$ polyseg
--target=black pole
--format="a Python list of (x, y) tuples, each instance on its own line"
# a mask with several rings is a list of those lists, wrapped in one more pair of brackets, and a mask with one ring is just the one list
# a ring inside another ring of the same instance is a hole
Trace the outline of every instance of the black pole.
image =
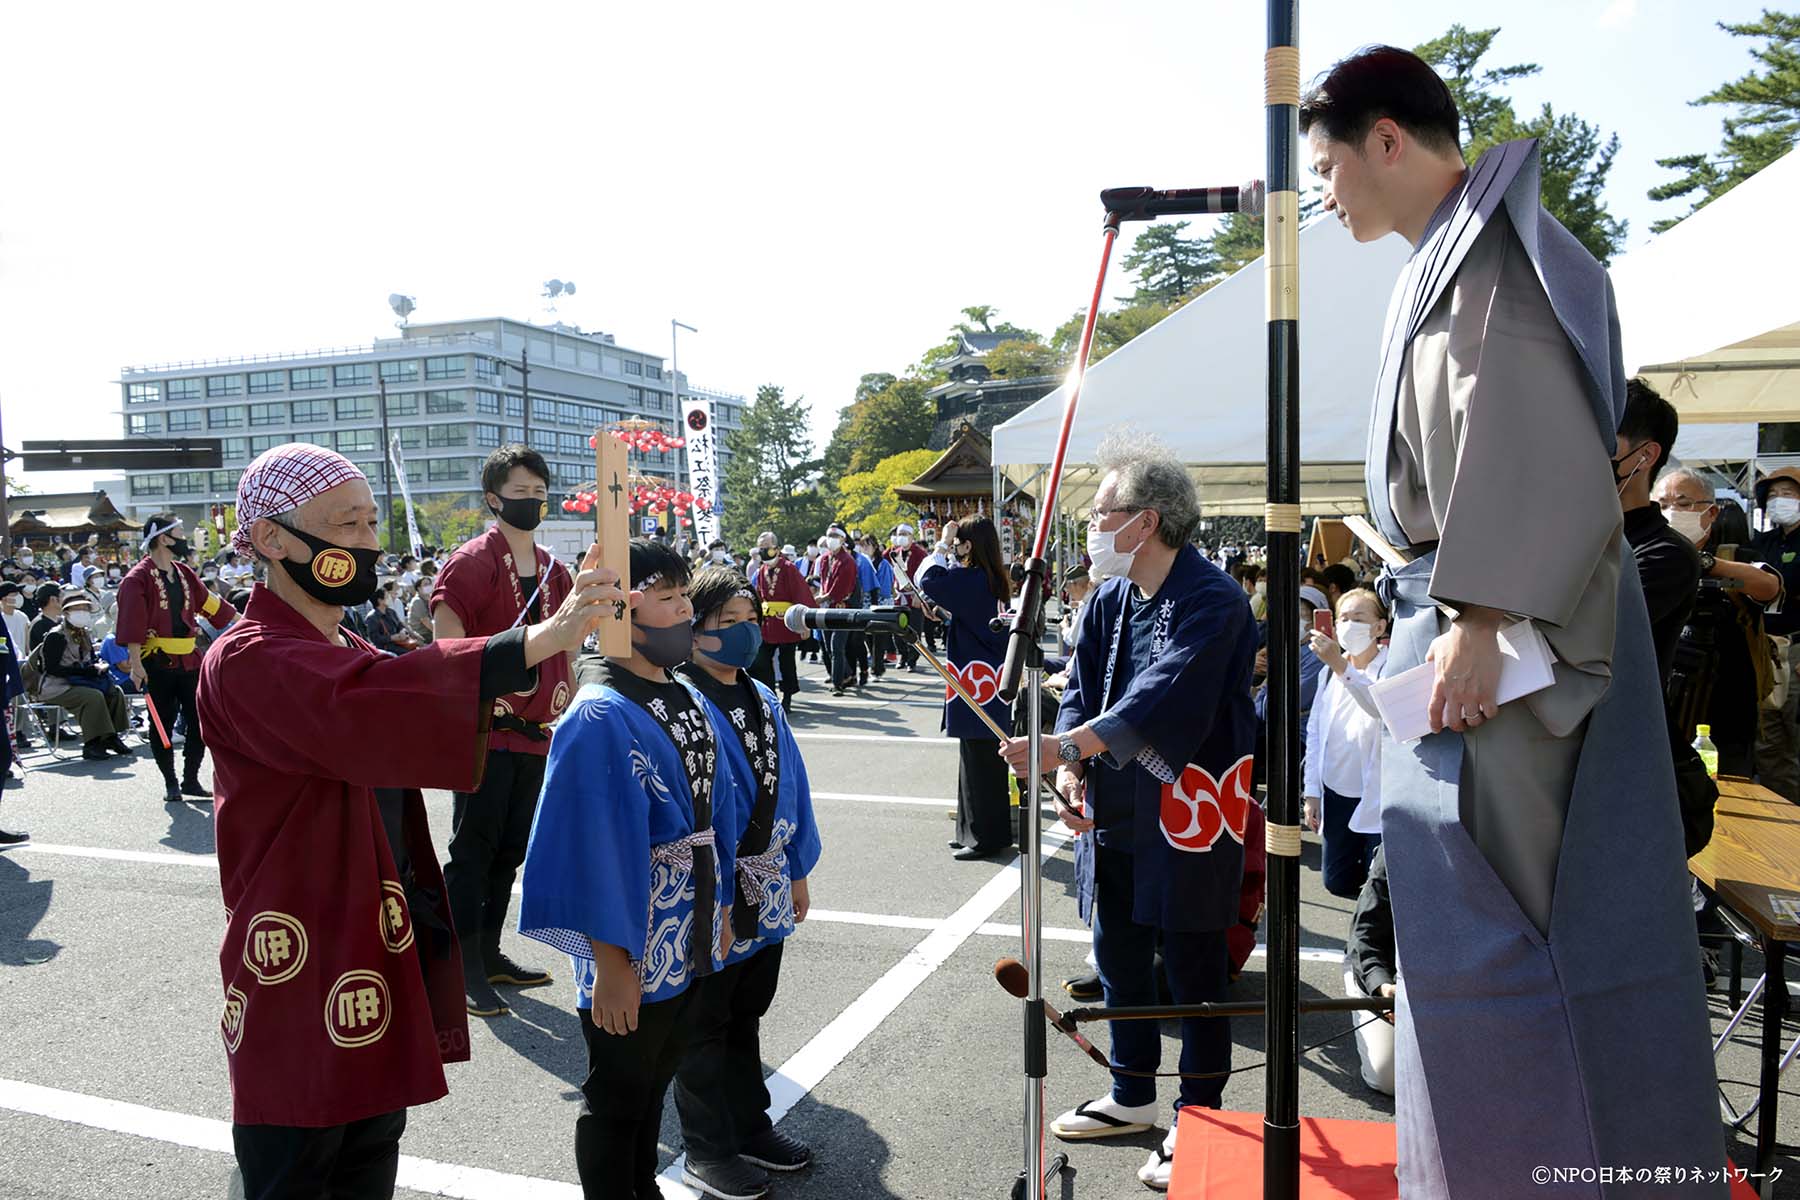
[(1265, 87), (1267, 133), (1265, 235), (1267, 321), (1267, 550), (1269, 657), (1267, 836), (1268, 938), (1263, 1196), (1267, 1200), (1299, 1200), (1298, 1056), (1299, 974), (1299, 805), (1300, 771), (1298, 602), (1300, 509), (1297, 223), (1299, 61), (1296, 40), (1297, 0), (1268, 0)]
[(528, 383), (529, 379), (528, 350), (522, 346), (519, 367), (521, 374), (522, 421), (522, 442), (525, 446), (530, 447), (531, 402)]
[(395, 552), (393, 469), (391, 458), (391, 441), (385, 379), (379, 376), (380, 367), (378, 365), (378, 403), (382, 443), (381, 447), (382, 477), (384, 486), (386, 511), (387, 547), (390, 552)]

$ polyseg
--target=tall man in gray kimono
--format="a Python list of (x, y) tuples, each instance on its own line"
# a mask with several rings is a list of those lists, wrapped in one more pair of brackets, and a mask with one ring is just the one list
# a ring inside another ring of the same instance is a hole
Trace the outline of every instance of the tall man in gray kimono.
[[(1430, 66), (1406, 51), (1377, 46), (1338, 63), (1304, 98), (1299, 119), (1330, 210), (1359, 242), (1399, 233), (1416, 247), (1391, 303), (1366, 460), (1373, 523), (1413, 560), (1382, 580), (1395, 619), (1387, 675), (1429, 660), (1435, 667), (1430, 736), (1382, 749), (1383, 828), (1402, 977), (1397, 1014), (1396, 1074), (1401, 1190), (1404, 1198), (1524, 1195), (1537, 1190), (1531, 1172), (1539, 1164), (1593, 1169), (1595, 1182), (1556, 1188), (1569, 1197), (1725, 1196), (1725, 1183), (1679, 1188), (1649, 1183), (1659, 1165), (1724, 1166), (1724, 1153), (1677, 805), (1645, 603), (1622, 533), (1611, 466), (1625, 386), (1610, 284), (1602, 267), (1540, 206), (1536, 142), (1505, 143), (1465, 169), (1454, 99)], [(1531, 618), (1556, 653), (1554, 684), (1536, 694), (1498, 706), (1499, 628), (1516, 618)], [(1645, 1168), (1644, 1182), (1598, 1182), (1601, 1168)]]

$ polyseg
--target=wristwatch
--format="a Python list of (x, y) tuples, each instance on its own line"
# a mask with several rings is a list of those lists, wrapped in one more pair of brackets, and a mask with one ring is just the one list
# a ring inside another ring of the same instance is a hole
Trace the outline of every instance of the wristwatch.
[(1713, 553), (1704, 550), (1699, 553), (1700, 564), (1703, 576), (1710, 576), (1715, 568), (1716, 557)]
[(1058, 757), (1061, 762), (1068, 764), (1079, 762), (1082, 756), (1075, 742), (1070, 734), (1065, 733), (1058, 736)]

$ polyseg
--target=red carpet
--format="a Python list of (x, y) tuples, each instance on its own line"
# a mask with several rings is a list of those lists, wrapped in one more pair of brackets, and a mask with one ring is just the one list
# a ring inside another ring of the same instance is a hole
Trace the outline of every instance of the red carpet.
[[(1190, 1108), (1182, 1110), (1169, 1200), (1214, 1200), (1262, 1195), (1262, 1114)], [(1397, 1200), (1395, 1128), (1393, 1124), (1305, 1117), (1301, 1119), (1301, 1196), (1311, 1200)], [(1755, 1191), (1747, 1181), (1733, 1180), (1732, 1200), (1755, 1200)]]

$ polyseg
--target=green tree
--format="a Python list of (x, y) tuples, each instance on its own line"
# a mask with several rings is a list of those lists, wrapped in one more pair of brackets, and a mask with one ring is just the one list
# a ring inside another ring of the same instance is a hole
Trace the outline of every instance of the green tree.
[[(1767, 43), (1750, 51), (1761, 66), (1693, 101), (1692, 105), (1730, 105), (1738, 112), (1724, 119), (1721, 146), (1714, 158), (1699, 153), (1658, 159), (1658, 166), (1682, 172), (1681, 177), (1649, 190), (1651, 200), (1672, 200), (1700, 193), (1687, 212), (1696, 211), (1790, 151), (1800, 139), (1800, 15), (1765, 9), (1760, 20), (1738, 24), (1720, 23), (1719, 27), (1734, 36), (1765, 39)], [(1655, 222), (1652, 231), (1661, 232), (1682, 219), (1678, 217)]]
[(873, 464), (870, 469), (846, 475), (841, 481), (835, 509), (836, 518), (848, 528), (873, 533), (880, 539), (894, 526), (902, 522), (916, 521), (917, 513), (914, 507), (899, 500), (893, 489), (914, 479), (937, 459), (938, 452), (927, 449), (914, 449), (886, 457)]
[(909, 375), (857, 404), (847, 431), (849, 450), (846, 466), (849, 473), (865, 472), (892, 455), (924, 447), (936, 422), (936, 403), (927, 395), (928, 381)]
[[(1176, 310), (1180, 305), (1152, 302), (1132, 305), (1113, 312), (1102, 312), (1097, 319), (1090, 359), (1090, 366), (1150, 328)], [(1086, 314), (1085, 310), (1079, 310), (1054, 332), (1050, 345), (1063, 357), (1064, 363), (1073, 364)]]
[(1567, 113), (1560, 116), (1546, 103), (1536, 117), (1523, 121), (1499, 88), (1539, 73), (1539, 65), (1528, 63), (1485, 69), (1480, 67), (1501, 29), (1472, 30), (1455, 23), (1446, 34), (1415, 47), (1415, 53), (1438, 69), (1456, 101), (1463, 125), (1463, 153), (1471, 165), (1491, 146), (1521, 138), (1539, 139), (1543, 204), (1600, 262), (1607, 262), (1626, 240), (1627, 223), (1610, 215), (1602, 199), (1605, 183), (1620, 146), (1617, 134), (1603, 137), (1599, 128)]
[(1137, 275), (1139, 282), (1135, 293), (1127, 302), (1133, 304), (1155, 303), (1173, 305), (1195, 292), (1218, 273), (1218, 264), (1207, 239), (1188, 239), (1181, 236), (1191, 222), (1179, 221), (1171, 223), (1153, 223), (1137, 236), (1130, 251), (1120, 261), (1124, 269)]
[[(415, 505), (415, 513), (423, 540), (440, 547), (453, 548), (482, 532), (486, 527), (489, 515), (476, 507), (473, 498), (466, 494), (439, 494), (426, 497)], [(402, 514), (400, 529), (404, 529), (404, 518)]]
[(1001, 343), (985, 356), (984, 363), (991, 376), (1013, 379), (1022, 379), (1056, 373), (1060, 368), (1062, 356), (1049, 346), (1037, 341), (1010, 340)]
[(963, 308), (961, 312), (967, 317), (969, 322), (979, 324), (983, 332), (991, 331), (990, 321), (997, 311), (995, 307), (990, 305), (976, 305)]
[(729, 433), (726, 444), (731, 453), (722, 481), (727, 500), (721, 516), (722, 534), (730, 545), (747, 546), (765, 529), (773, 529), (784, 541), (807, 536), (804, 514), (809, 504), (805, 497), (818, 466), (809, 430), (810, 414), (803, 398), (787, 399), (781, 386), (765, 383), (745, 409), (740, 428)]

